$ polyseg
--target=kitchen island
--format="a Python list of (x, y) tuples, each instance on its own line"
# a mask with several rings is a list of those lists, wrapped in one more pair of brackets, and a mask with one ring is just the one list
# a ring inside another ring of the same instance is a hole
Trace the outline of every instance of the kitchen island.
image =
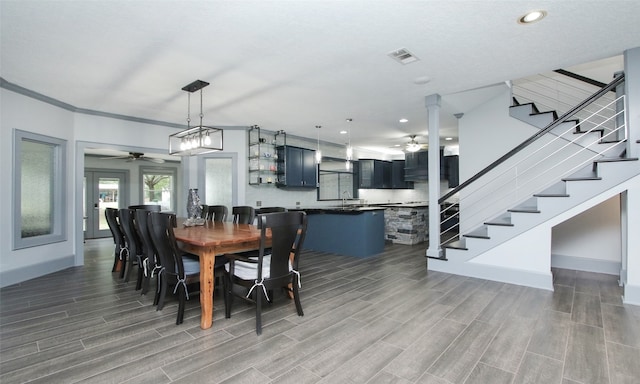
[(385, 242), (385, 221), (384, 217), (385, 207), (364, 207), (358, 208), (350, 207), (348, 208), (317, 208), (303, 209), (307, 214), (308, 221), (307, 232), (303, 248), (323, 252), (327, 252), (356, 257), (370, 257), (383, 251)]
[(386, 208), (385, 215), (385, 239), (395, 244), (413, 245), (422, 243), (426, 241), (428, 234), (428, 203), (400, 203), (396, 204), (384, 204), (380, 206)]

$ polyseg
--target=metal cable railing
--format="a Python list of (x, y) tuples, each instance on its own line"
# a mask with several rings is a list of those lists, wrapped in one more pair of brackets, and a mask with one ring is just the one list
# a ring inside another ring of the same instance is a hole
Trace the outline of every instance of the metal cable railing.
[[(459, 238), (461, 232), (476, 228), (485, 222), (494, 219), (515, 206), (527, 203), (534, 194), (553, 188), (564, 177), (581, 172), (586, 175), (591, 171), (588, 166), (595, 160), (605, 157), (620, 157), (626, 147), (624, 142), (628, 135), (624, 117), (624, 95), (616, 97), (610, 92), (625, 82), (623, 73), (609, 84), (567, 110), (557, 119), (472, 177), (462, 183), (439, 199), (441, 209), (441, 233), (442, 245)], [(560, 87), (556, 84), (545, 93), (550, 96)], [(464, 222), (461, 221), (460, 211), (464, 212)], [(549, 80), (544, 78), (543, 84)], [(542, 89), (538, 83), (537, 88)]]

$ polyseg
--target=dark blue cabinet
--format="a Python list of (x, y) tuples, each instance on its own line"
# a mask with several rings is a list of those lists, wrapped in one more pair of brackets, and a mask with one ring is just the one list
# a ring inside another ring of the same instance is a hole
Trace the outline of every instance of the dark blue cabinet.
[(413, 189), (414, 187), (413, 182), (409, 181), (405, 181), (405, 160), (392, 160), (391, 167), (392, 167), (391, 176), (391, 188), (396, 189)]
[(281, 188), (317, 188), (317, 167), (315, 161), (315, 151), (309, 149), (291, 146), (280, 146), (276, 148), (277, 158), (277, 181), (276, 185)]
[(384, 189), (392, 187), (392, 166), (391, 162), (387, 161), (372, 159), (361, 159), (358, 161), (359, 169), (359, 188), (366, 189)]

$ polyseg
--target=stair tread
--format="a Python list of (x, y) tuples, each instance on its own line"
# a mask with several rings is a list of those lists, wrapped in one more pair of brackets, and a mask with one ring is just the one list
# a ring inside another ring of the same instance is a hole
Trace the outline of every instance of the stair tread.
[(570, 197), (570, 195), (565, 193), (566, 194), (558, 193), (539, 193), (532, 196), (537, 197)]
[(464, 237), (471, 238), (486, 239), (490, 239), (490, 238), (487, 234), (480, 231), (473, 231), (463, 235)]
[(484, 223), (485, 225), (506, 226), (514, 226), (511, 222), (511, 216), (508, 214), (504, 214), (506, 215), (499, 216), (492, 219)]
[(600, 180), (603, 178), (596, 176), (577, 176), (573, 177), (568, 177), (561, 179), (564, 181), (589, 181), (593, 180), (594, 181)]
[(612, 162), (631, 161), (636, 161), (639, 159), (637, 158), (626, 158), (618, 157), (615, 157), (611, 158), (603, 158), (593, 161), (597, 163)]
[(593, 132), (598, 132), (602, 134), (604, 131), (604, 129), (600, 128), (595, 128), (590, 131), (583, 131), (579, 129), (578, 129), (573, 133), (576, 134), (583, 134)]
[(529, 208), (522, 207), (520, 208), (516, 208), (508, 209), (508, 212), (512, 212), (529, 213), (540, 213), (540, 211), (536, 208), (533, 207)]
[(460, 240), (456, 240), (449, 243), (447, 243), (443, 245), (443, 248), (448, 248), (464, 250), (468, 250), (468, 249), (465, 244), (464, 241)]
[(486, 225), (503, 226), (514, 226), (512, 223), (504, 221), (488, 221), (483, 223)]

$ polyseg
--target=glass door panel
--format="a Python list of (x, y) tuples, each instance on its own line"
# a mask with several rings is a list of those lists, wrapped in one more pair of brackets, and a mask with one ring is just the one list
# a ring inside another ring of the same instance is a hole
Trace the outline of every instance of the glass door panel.
[(85, 233), (85, 238), (90, 238), (109, 237), (111, 234), (105, 216), (105, 208), (114, 208), (118, 209), (124, 207), (124, 199), (125, 172), (113, 172), (85, 171), (84, 212), (85, 223), (84, 227)]

